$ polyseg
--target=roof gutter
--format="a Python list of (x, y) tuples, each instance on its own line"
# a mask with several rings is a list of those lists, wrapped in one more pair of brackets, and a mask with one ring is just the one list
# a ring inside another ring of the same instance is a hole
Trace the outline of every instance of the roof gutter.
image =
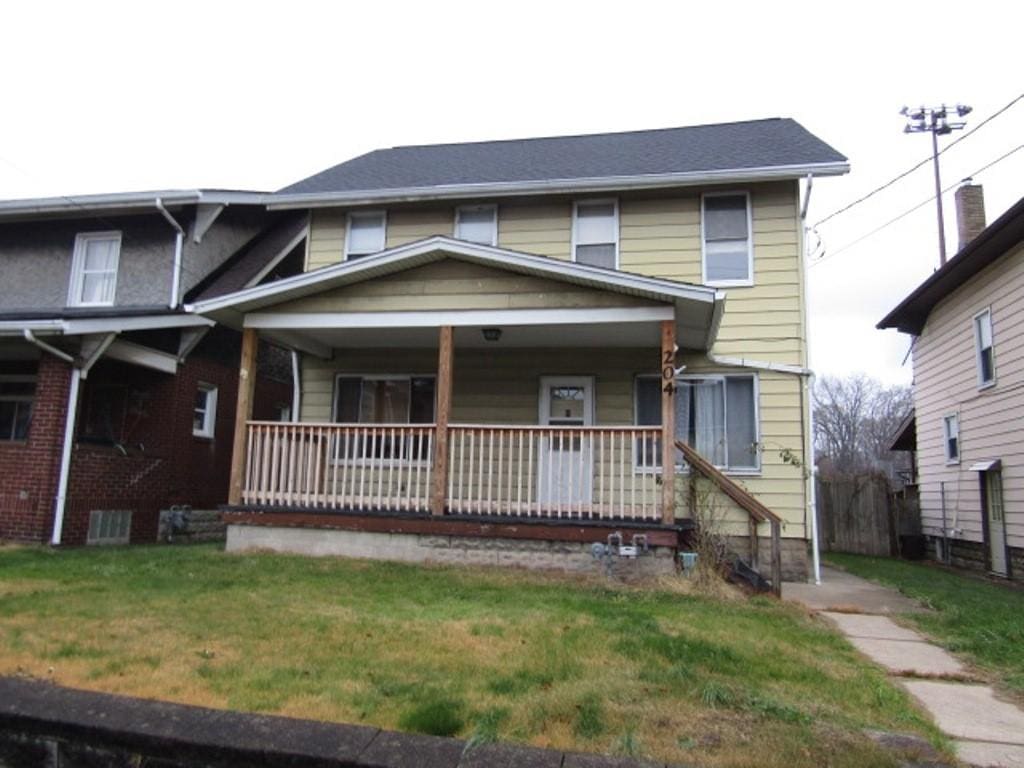
[(6, 200), (0, 201), (0, 217), (58, 213), (73, 211), (85, 212), (115, 209), (151, 209), (154, 197), (159, 197), (168, 205), (182, 205), (203, 202), (218, 204), (263, 205), (269, 193), (261, 192), (185, 190), (157, 191), (135, 192)]
[(32, 330), (24, 327), (22, 336), (30, 343), (33, 344), (48, 353), (70, 364), (74, 364), (74, 358), (70, 355), (55, 347), (37, 338), (34, 334)]
[(174, 217), (165, 208), (161, 198), (157, 197), (155, 201), (156, 208), (176, 231), (171, 293), (168, 304), (171, 309), (177, 308), (179, 301), (180, 284), (181, 276), (184, 230)]
[(813, 173), (820, 176), (845, 174), (850, 170), (847, 161), (808, 164), (656, 174), (649, 174), (583, 178), (474, 183), (409, 187), (378, 190), (359, 190), (344, 192), (293, 193), (276, 193), (266, 196), (267, 209), (276, 210), (344, 205), (354, 206), (395, 202), (429, 201), (479, 196), (499, 197), (541, 193), (546, 194), (621, 191), (693, 186), (711, 183), (738, 183), (797, 178)]

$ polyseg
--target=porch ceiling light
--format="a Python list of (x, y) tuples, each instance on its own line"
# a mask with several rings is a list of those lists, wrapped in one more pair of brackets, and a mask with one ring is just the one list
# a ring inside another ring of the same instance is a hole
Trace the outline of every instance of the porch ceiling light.
[(500, 328), (490, 327), (492, 328), (482, 328), (482, 334), (484, 339), (489, 342), (495, 342), (499, 341), (502, 335), (502, 329)]

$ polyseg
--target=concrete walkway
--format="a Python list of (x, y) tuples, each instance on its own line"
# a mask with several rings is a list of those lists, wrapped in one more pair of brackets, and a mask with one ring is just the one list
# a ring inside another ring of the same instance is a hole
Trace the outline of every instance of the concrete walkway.
[(859, 651), (886, 669), (928, 712), (943, 731), (953, 739), (959, 759), (970, 765), (1006, 768), (1024, 768), (1024, 711), (1012, 704), (999, 700), (990, 686), (971, 683), (970, 673), (959, 660), (918, 633), (897, 625), (887, 614), (923, 612), (925, 608), (895, 591), (841, 571), (823, 567), (821, 584), (783, 584), (783, 598), (800, 603), (832, 622)]

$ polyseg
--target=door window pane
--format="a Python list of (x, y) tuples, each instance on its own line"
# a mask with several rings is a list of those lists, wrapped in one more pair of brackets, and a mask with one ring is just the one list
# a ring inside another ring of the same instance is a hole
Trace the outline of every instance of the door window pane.
[(549, 415), (551, 423), (560, 423), (583, 424), (584, 416), (585, 393), (583, 387), (567, 386), (549, 388)]

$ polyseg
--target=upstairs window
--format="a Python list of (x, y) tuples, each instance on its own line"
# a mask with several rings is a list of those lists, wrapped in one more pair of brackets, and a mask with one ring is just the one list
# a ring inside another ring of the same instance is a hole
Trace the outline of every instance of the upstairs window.
[(951, 464), (958, 463), (960, 459), (959, 446), (959, 427), (957, 414), (951, 414), (944, 417), (943, 423), (944, 435), (945, 454), (947, 463)]
[(614, 269), (618, 267), (618, 247), (619, 231), (617, 202), (613, 200), (603, 201), (579, 201), (574, 204), (573, 238), (574, 248), (573, 258), (576, 262), (604, 268)]
[(200, 384), (197, 388), (194, 407), (193, 424), (193, 435), (199, 437), (210, 438), (214, 437), (215, 429), (218, 389), (212, 385)]
[(482, 206), (463, 206), (456, 209), (455, 226), (454, 236), (458, 239), (481, 244), (493, 246), (497, 245), (497, 207), (493, 205), (484, 205)]
[(36, 376), (27, 374), (0, 374), (0, 441), (26, 440), (28, 436), (36, 387)]
[(386, 213), (381, 210), (371, 212), (353, 212), (348, 215), (345, 245), (345, 260), (355, 259), (385, 250), (386, 230)]
[(74, 247), (68, 299), (68, 306), (108, 306), (114, 303), (121, 237), (121, 232), (100, 232), (77, 234)]
[(706, 194), (702, 199), (703, 264), (703, 282), (708, 285), (725, 286), (753, 285), (753, 267), (749, 197), (747, 193)]
[[(675, 434), (717, 467), (732, 471), (753, 472), (759, 469), (756, 380), (753, 375), (685, 377), (677, 381), (675, 410), (676, 414)], [(661, 378), (656, 376), (641, 376), (636, 379), (636, 420), (638, 425), (661, 425)], [(660, 465), (660, 459), (649, 449), (646, 454), (648, 465)]]
[(987, 309), (974, 316), (974, 328), (978, 384), (979, 388), (993, 385), (995, 381), (994, 354), (991, 311)]

